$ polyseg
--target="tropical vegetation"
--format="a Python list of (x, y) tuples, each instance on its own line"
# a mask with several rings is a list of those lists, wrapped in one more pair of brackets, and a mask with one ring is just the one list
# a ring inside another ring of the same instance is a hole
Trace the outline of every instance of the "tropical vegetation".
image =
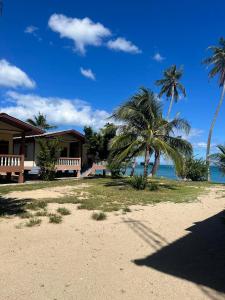
[(27, 120), (28, 123), (45, 131), (48, 130), (56, 128), (56, 126), (50, 125), (47, 121), (47, 119), (45, 115), (39, 112), (38, 115), (34, 116), (33, 119), (29, 118)]
[(183, 131), (187, 134), (190, 130), (190, 126), (186, 120), (180, 118), (176, 118), (170, 121), (164, 119), (162, 113), (162, 104), (152, 91), (143, 87), (134, 95), (117, 109), (115, 111), (112, 116), (114, 120), (122, 123), (118, 127), (118, 134), (111, 140), (111, 150), (113, 154), (111, 158), (111, 164), (120, 162), (137, 156), (144, 155), (144, 171), (143, 176), (147, 178), (148, 172), (148, 166), (151, 155), (156, 151), (160, 151), (166, 157), (172, 160), (177, 168), (182, 165), (184, 156), (188, 156), (192, 154), (192, 148), (191, 144), (180, 136), (176, 136), (175, 130)]
[(209, 73), (209, 77), (212, 78), (217, 75), (219, 78), (218, 83), (220, 88), (222, 88), (221, 95), (215, 111), (211, 125), (209, 131), (207, 143), (206, 158), (208, 177), (208, 181), (210, 181), (210, 155), (211, 141), (213, 132), (217, 118), (223, 102), (225, 93), (225, 40), (224, 38), (220, 38), (219, 43), (219, 45), (215, 46), (210, 46), (209, 49), (212, 53), (212, 55), (204, 60), (204, 63), (212, 67)]

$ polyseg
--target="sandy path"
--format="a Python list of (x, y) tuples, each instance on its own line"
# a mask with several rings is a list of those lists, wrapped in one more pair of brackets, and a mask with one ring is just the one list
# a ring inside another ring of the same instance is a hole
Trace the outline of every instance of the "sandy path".
[[(225, 198), (221, 198), (221, 188), (215, 188), (209, 190), (207, 195), (200, 198), (200, 202), (185, 204), (162, 203), (155, 206), (132, 207), (132, 212), (125, 215), (108, 214), (108, 220), (100, 222), (90, 219), (91, 211), (77, 210), (75, 205), (65, 205), (72, 210), (72, 215), (65, 217), (63, 223), (59, 225), (48, 224), (46, 219), (40, 227), (16, 229), (15, 225), (21, 221), (17, 218), (0, 220), (0, 300), (43, 299), (79, 299), (83, 300), (96, 299), (197, 299), (225, 299), (224, 294), (220, 293), (225, 291), (225, 269), (224, 265), (225, 257), (225, 226), (220, 222), (221, 218), (213, 217), (225, 209)], [(53, 203), (51, 208), (59, 207)], [(221, 233), (224, 239), (220, 239)]]

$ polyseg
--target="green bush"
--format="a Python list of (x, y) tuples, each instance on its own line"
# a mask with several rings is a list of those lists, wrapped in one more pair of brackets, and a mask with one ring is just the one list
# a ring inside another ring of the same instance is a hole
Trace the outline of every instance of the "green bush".
[(62, 222), (62, 216), (61, 215), (53, 214), (49, 214), (49, 223), (53, 223), (58, 224)]
[(62, 215), (70, 215), (71, 214), (70, 210), (64, 207), (60, 207), (57, 209), (58, 210), (56, 211)]
[(44, 201), (34, 201), (26, 204), (26, 209), (34, 210), (45, 209), (47, 207), (47, 203)]
[(99, 221), (104, 220), (108, 217), (107, 216), (104, 212), (94, 212), (92, 215), (92, 219)]
[(38, 159), (38, 166), (40, 167), (41, 171), (41, 177), (42, 179), (47, 181), (54, 180), (55, 178), (56, 170), (56, 166), (57, 160), (60, 156), (61, 149), (60, 145), (60, 141), (56, 139), (39, 139), (38, 142), (40, 149), (37, 159)]
[(29, 221), (25, 223), (25, 226), (30, 227), (39, 226), (41, 224), (42, 220), (37, 218), (33, 218), (29, 219)]
[(132, 177), (129, 182), (130, 182), (130, 185), (135, 189), (139, 190), (143, 190), (145, 189), (147, 185), (147, 181), (146, 177), (145, 177), (141, 175), (137, 176), (137, 175), (133, 177)]
[(193, 157), (191, 157), (185, 159), (183, 167), (179, 170), (177, 170), (177, 175), (182, 178), (184, 179), (188, 179), (194, 181), (205, 181), (207, 178), (207, 166), (205, 160), (201, 159), (197, 159)]

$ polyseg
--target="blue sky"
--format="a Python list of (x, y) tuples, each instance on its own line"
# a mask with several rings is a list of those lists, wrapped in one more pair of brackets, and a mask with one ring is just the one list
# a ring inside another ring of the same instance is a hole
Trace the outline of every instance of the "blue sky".
[[(165, 0), (151, 1), (117, 1), (99, 1), (41, 0), (35, 1), (19, 0), (5, 0), (3, 14), (0, 18), (0, 109), (22, 119), (26, 119), (39, 111), (45, 113), (50, 120), (61, 128), (75, 128), (81, 130), (84, 124), (92, 125), (96, 127), (102, 126), (106, 117), (111, 113), (113, 109), (144, 85), (158, 93), (154, 81), (161, 78), (163, 70), (172, 64), (183, 65), (184, 75), (182, 82), (186, 86), (187, 97), (173, 107), (172, 115), (179, 112), (181, 116), (189, 120), (193, 129), (189, 138), (195, 147), (195, 153), (203, 156), (205, 152), (205, 144), (210, 123), (221, 92), (218, 87), (216, 79), (209, 81), (207, 75), (208, 71), (200, 62), (209, 54), (206, 47), (217, 43), (219, 38), (224, 35), (225, 21), (225, 2), (221, 0), (192, 1)], [(225, 143), (224, 126), (225, 104), (220, 113), (214, 133), (212, 144)], [(169, 103), (165, 101), (165, 112)]]

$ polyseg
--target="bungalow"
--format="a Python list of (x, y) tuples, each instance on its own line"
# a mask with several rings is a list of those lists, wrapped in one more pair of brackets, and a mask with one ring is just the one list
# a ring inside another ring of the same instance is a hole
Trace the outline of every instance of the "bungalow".
[[(24, 181), (24, 161), (25, 139), (25, 135), (39, 134), (43, 133), (43, 131), (33, 126), (15, 118), (5, 113), (0, 113), (0, 176), (4, 174), (10, 179), (12, 175), (16, 175), (18, 178), (18, 182), (21, 183)], [(13, 137), (20, 137), (21, 141), (20, 147), (16, 156), (14, 153), (13, 150)]]
[[(26, 136), (25, 137), (24, 163), (24, 170), (34, 174), (37, 170), (38, 164), (38, 155), (40, 150), (39, 143), (39, 139), (58, 139), (60, 143), (61, 155), (57, 162), (56, 167), (56, 171), (74, 171), (77, 177), (81, 176), (80, 175), (81, 169), (86, 163), (86, 157), (83, 145), (85, 141), (84, 135), (75, 130), (66, 130), (62, 131), (50, 132)], [(20, 151), (22, 141), (21, 137), (14, 137), (14, 154), (18, 155)]]
[(0, 113), (0, 177), (5, 174), (9, 180), (13, 176), (17, 176), (19, 184), (20, 183), (24, 182), (24, 172), (36, 174), (39, 172), (38, 161), (38, 156), (40, 149), (38, 140), (43, 139), (58, 139), (60, 143), (61, 154), (57, 162), (56, 167), (57, 172), (73, 171), (78, 178), (81, 174), (81, 169), (86, 170), (81, 176), (87, 176), (101, 170), (105, 173), (106, 167), (105, 162), (94, 162), (90, 167), (88, 164), (88, 157), (84, 146), (85, 138), (81, 133), (73, 129), (69, 130), (50, 132), (45, 132), (42, 130), (27, 123), (17, 119), (5, 113)]

